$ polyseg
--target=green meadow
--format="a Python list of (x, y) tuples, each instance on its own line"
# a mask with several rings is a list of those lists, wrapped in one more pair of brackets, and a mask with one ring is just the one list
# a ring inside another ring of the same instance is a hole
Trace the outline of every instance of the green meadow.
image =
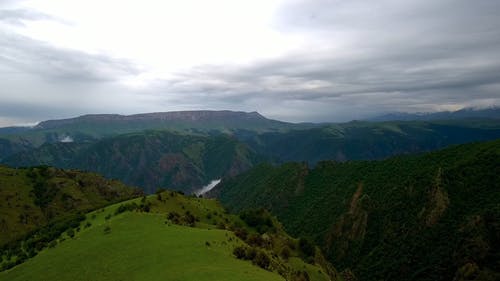
[(74, 238), (67, 238), (55, 247), (46, 249), (34, 258), (10, 270), (0, 273), (0, 280), (83, 280), (182, 280), (283, 280), (279, 275), (262, 269), (248, 262), (239, 260), (232, 256), (232, 249), (238, 241), (231, 232), (224, 230), (194, 228), (165, 223), (164, 216), (158, 214), (127, 212), (110, 218), (106, 223), (97, 216), (93, 225), (77, 233)]

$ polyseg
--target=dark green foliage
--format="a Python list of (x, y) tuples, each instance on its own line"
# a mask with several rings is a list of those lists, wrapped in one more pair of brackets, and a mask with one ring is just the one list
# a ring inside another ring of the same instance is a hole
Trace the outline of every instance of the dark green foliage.
[(298, 243), (300, 251), (303, 253), (304, 257), (314, 257), (315, 251), (315, 247), (313, 243), (309, 240), (305, 238), (300, 238)]
[(245, 259), (246, 255), (246, 250), (245, 252), (246, 247), (243, 246), (239, 246), (234, 248), (233, 253), (234, 256), (239, 259)]
[[(35, 256), (40, 251), (46, 247), (52, 247), (56, 245), (56, 241), (65, 231), (69, 237), (74, 237), (74, 232), (73, 228), (79, 227), (80, 222), (84, 220), (86, 216), (80, 215), (76, 215), (69, 218), (59, 221), (54, 222), (37, 230), (27, 234), (25, 237), (18, 240), (7, 243), (0, 250), (0, 256), (6, 256), (8, 260), (1, 265), (1, 270), (5, 270), (10, 268), (23, 262), (28, 258)], [(13, 258), (14, 256), (15, 262), (9, 261)]]
[(103, 231), (104, 231), (104, 234), (110, 234), (111, 232), (111, 227), (110, 226), (106, 226)]
[(272, 232), (276, 230), (273, 223), (271, 214), (261, 207), (260, 209), (251, 209), (243, 211), (240, 215), (240, 217), (247, 225), (256, 229), (258, 233)]
[[(363, 161), (340, 163), (329, 161), (320, 162), (312, 170), (305, 163), (293, 163), (280, 166), (262, 165), (232, 179), (226, 180), (217, 187), (220, 200), (234, 211), (263, 207), (269, 210), (278, 217), (288, 231), (297, 236), (311, 237), (322, 249), (337, 268), (353, 273), (360, 280), (452, 280), (457, 276), (465, 277), (466, 273), (495, 279), (499, 276), (500, 190), (500, 140), (491, 142), (462, 145), (423, 155), (398, 157), (373, 162)], [(308, 255), (314, 254), (304, 243), (299, 243), (299, 249)]]
[(303, 130), (293, 130), (286, 132), (269, 132), (244, 139), (256, 152), (281, 161), (305, 161), (311, 165), (323, 160), (334, 160), (339, 161), (383, 159), (394, 155), (414, 153), (436, 150), (450, 145), (478, 141), (494, 140), (500, 138), (500, 120), (464, 120), (444, 121), (372, 122), (364, 122), (354, 121), (346, 123), (329, 125)]
[(180, 214), (174, 211), (175, 212), (169, 212), (167, 215), (167, 220), (175, 224), (183, 225), (187, 226), (194, 227), (197, 221), (200, 219), (196, 217), (188, 211), (186, 211), (184, 215), (181, 216)]
[(234, 256), (239, 259), (250, 260), (252, 261), (252, 263), (264, 269), (269, 269), (271, 261), (270, 257), (268, 255), (265, 251), (259, 250), (253, 247), (242, 246), (238, 246), (234, 248), (233, 253)]
[(268, 255), (263, 251), (258, 251), (256, 257), (251, 261), (255, 264), (264, 269), (269, 269), (270, 263), (270, 259)]
[(228, 136), (206, 136), (181, 134), (167, 131), (145, 131), (143, 132), (123, 135), (97, 140), (92, 143), (62, 143), (46, 144), (36, 149), (15, 155), (4, 162), (11, 166), (25, 166), (46, 164), (62, 168), (69, 168), (97, 172), (108, 178), (119, 179), (127, 184), (138, 186), (148, 193), (154, 193), (160, 187), (172, 189), (182, 189), (181, 191), (189, 194), (214, 179), (229, 175), (233, 175), (251, 167), (259, 160), (250, 149), (236, 139)]
[(128, 203), (120, 205), (116, 210), (115, 213), (115, 215), (128, 211), (133, 211), (139, 209), (141, 207), (134, 202), (131, 203)]

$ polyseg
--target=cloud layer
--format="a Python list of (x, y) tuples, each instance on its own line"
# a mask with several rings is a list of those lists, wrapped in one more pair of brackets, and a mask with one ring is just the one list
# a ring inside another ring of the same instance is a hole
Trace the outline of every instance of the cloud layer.
[(299, 38), (297, 45), (273, 57), (254, 58), (246, 62), (192, 65), (166, 73), (147, 67), (135, 58), (117, 58), (101, 53), (92, 54), (79, 50), (64, 49), (23, 35), (15, 30), (28, 21), (51, 21), (58, 17), (31, 10), (7, 9), (0, 10), (0, 125), (18, 120), (25, 122), (92, 112), (134, 113), (148, 111), (194, 109), (213, 109), (256, 110), (270, 117), (293, 121), (345, 121), (390, 111), (428, 111), (456, 109), (466, 106), (487, 106), (500, 105), (500, 2), (483, 0), (403, 1), (390, 0), (372, 1), (309, 0), (305, 1), (285, 1), (274, 11), (268, 28), (286, 38)]

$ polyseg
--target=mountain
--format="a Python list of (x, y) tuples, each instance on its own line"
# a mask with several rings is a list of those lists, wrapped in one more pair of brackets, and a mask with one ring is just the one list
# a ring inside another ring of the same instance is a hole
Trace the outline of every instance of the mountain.
[(191, 193), (211, 181), (226, 176), (235, 175), (253, 166), (260, 159), (248, 147), (232, 137), (224, 135), (214, 136), (203, 136), (189, 135), (164, 131), (145, 131), (138, 133), (134, 133), (105, 138), (92, 143), (62, 143), (46, 144), (36, 149), (16, 154), (4, 160), (7, 165), (15, 167), (38, 165), (46, 165), (97, 172), (108, 178), (119, 179), (127, 184), (141, 187), (146, 193), (152, 193), (158, 188), (162, 187)]
[(291, 235), (310, 237), (323, 249), (329, 260), (340, 270), (353, 273), (360, 280), (498, 280), (500, 276), (500, 140), (490, 142), (466, 144), (420, 155), (394, 157), (381, 161), (319, 162), (313, 169), (304, 163), (289, 163), (279, 166), (263, 164), (233, 178), (223, 180), (211, 193), (234, 212), (248, 208), (264, 207), (276, 215)]
[(17, 128), (0, 128), (0, 137), (15, 142), (22, 141), (29, 144), (33, 147), (37, 147), (46, 143), (63, 142), (87, 142), (106, 137), (148, 130), (167, 130), (181, 132), (187, 132), (195, 134), (226, 133), (236, 130), (272, 131), (295, 127), (299, 125), (268, 119), (256, 112), (214, 111), (178, 111), (176, 112), (164, 112), (129, 115), (105, 114), (86, 115), (74, 118), (43, 121), (33, 127)]
[[(161, 191), (154, 195), (134, 199), (109, 206), (86, 214), (76, 224), (68, 225), (64, 232), (50, 240), (47, 247), (40, 247), (38, 254), (28, 258), (26, 262), (17, 263), (19, 255), (7, 249), (2, 251), (3, 270), (0, 274), (0, 280), (97, 280), (235, 280), (246, 281), (269, 280), (313, 281), (342, 280), (333, 267), (325, 260), (320, 251), (308, 242), (292, 238), (283, 231), (281, 225), (265, 211), (256, 210), (237, 215), (227, 213), (217, 201), (184, 196), (177, 192)], [(24, 244), (23, 250), (29, 251), (32, 247), (28, 239)]]
[(478, 109), (470, 108), (466, 108), (455, 111), (447, 111), (428, 113), (408, 113), (400, 112), (390, 113), (378, 116), (368, 119), (368, 121), (380, 122), (383, 121), (408, 121), (423, 120), (427, 121), (432, 120), (442, 120), (465, 119), (500, 119), (500, 107), (490, 107), (492, 108)]
[(500, 120), (450, 120), (452, 121), (372, 122), (354, 122), (324, 125), (315, 128), (293, 129), (271, 132), (262, 132), (239, 129), (227, 134), (219, 131), (210, 133), (179, 132), (164, 130), (149, 130), (84, 141), (46, 143), (37, 148), (26, 149), (27, 144), (20, 147), (5, 145), (3, 149), (10, 149), (15, 154), (0, 160), (10, 166), (18, 167), (38, 165), (46, 165), (97, 172), (108, 178), (119, 179), (127, 184), (140, 187), (148, 193), (152, 193), (160, 187), (183, 191), (190, 193), (214, 180), (227, 176), (232, 176), (244, 171), (265, 160), (281, 163), (289, 161), (304, 161), (312, 165), (323, 160), (334, 160), (341, 161), (383, 159), (394, 155), (424, 152), (442, 148), (449, 145), (500, 138)]
[(38, 228), (44, 227), (54, 222), (70, 218), (82, 212), (86, 212), (117, 202), (141, 195), (139, 190), (128, 187), (119, 182), (105, 179), (97, 174), (85, 173), (77, 171), (68, 171), (42, 166), (23, 169), (16, 169), (0, 166), (0, 247), (9, 243), (13, 243)]
[(277, 162), (298, 161), (305, 161), (312, 165), (323, 160), (334, 160), (339, 161), (383, 159), (395, 155), (417, 153), (435, 150), (451, 145), (477, 141), (493, 140), (500, 138), (500, 120), (479, 120), (418, 121), (367, 122), (357, 121), (345, 123), (324, 125), (320, 127), (300, 130), (291, 130), (283, 132), (267, 132), (240, 137), (241, 141), (245, 142), (256, 152), (271, 158)]

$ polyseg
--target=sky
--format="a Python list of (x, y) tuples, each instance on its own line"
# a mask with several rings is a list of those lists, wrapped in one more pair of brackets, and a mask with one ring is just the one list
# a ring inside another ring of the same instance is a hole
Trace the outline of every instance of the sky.
[(500, 1), (492, 0), (364, 0), (182, 0), (0, 0), (0, 126), (32, 124), (43, 120), (65, 118), (86, 114), (105, 113), (131, 114), (149, 112), (188, 110), (220, 110), (257, 111), (267, 117), (287, 121), (338, 122), (364, 118), (390, 112), (428, 112), (500, 105)]

